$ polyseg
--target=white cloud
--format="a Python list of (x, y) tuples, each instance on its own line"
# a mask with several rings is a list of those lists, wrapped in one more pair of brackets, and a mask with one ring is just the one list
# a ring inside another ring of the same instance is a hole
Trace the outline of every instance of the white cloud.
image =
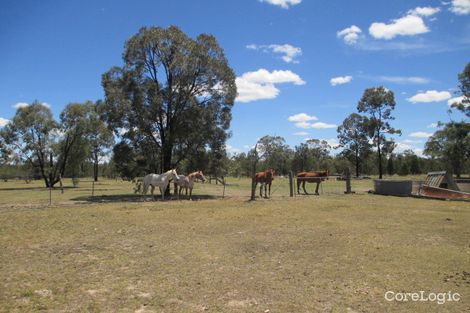
[(304, 121), (300, 122), (299, 122), (294, 125), (298, 128), (307, 129), (311, 128), (311, 124), (307, 122)]
[(438, 7), (417, 7), (414, 9), (407, 12), (412, 15), (416, 15), (426, 17), (432, 16), (440, 11), (440, 8)]
[(400, 76), (379, 76), (378, 79), (385, 82), (400, 84), (424, 84), (429, 83), (429, 79), (423, 77), (413, 76), (408, 77)]
[(346, 84), (352, 81), (352, 76), (341, 76), (339, 77), (335, 77), (331, 79), (330, 78), (330, 82), (331, 86), (342, 85), (342, 84)]
[(362, 32), (360, 28), (354, 25), (337, 32), (337, 36), (338, 38), (342, 38), (346, 44), (351, 45), (355, 44), (358, 40), (361, 33)]
[(298, 132), (294, 133), (294, 135), (299, 136), (306, 136), (310, 134), (308, 132), (300, 131), (302, 132)]
[(438, 123), (432, 123), (428, 125), (427, 124), (427, 128), (437, 128), (438, 127)]
[(422, 141), (420, 140), (416, 140), (406, 139), (404, 140), (403, 141), (403, 142), (409, 144), (418, 143), (422, 143)]
[[(461, 104), (464, 99), (464, 96), (459, 96), (461, 97), (456, 97), (452, 98), (447, 101), (448, 105), (450, 106), (455, 103)], [(467, 103), (463, 105), (467, 106), (470, 104)]]
[(288, 117), (288, 121), (293, 122), (305, 122), (314, 120), (318, 120), (319, 119), (315, 116), (311, 116), (305, 113), (298, 113), (300, 114), (293, 115)]
[(289, 8), (289, 5), (293, 6), (294, 5), (300, 4), (302, 1), (303, 0), (258, 0), (261, 2), (266, 2), (273, 5), (279, 6), (285, 9)]
[(414, 15), (408, 15), (401, 18), (393, 20), (391, 24), (379, 23), (376, 22), (371, 24), (369, 28), (369, 32), (374, 38), (379, 39), (385, 39), (387, 40), (392, 39), (399, 35), (404, 36), (411, 36), (415, 35), (429, 32), (429, 30), (421, 17)]
[(423, 154), (423, 149), (414, 147), (413, 146), (403, 142), (396, 142), (396, 146), (395, 151), (399, 153), (401, 153), (405, 151), (406, 150), (411, 150), (418, 156), (422, 156)]
[(226, 144), (225, 147), (226, 151), (231, 154), (237, 154), (241, 152), (241, 150), (230, 145)]
[(10, 122), (10, 120), (0, 117), (0, 127), (3, 127)]
[(265, 69), (259, 69), (258, 71), (245, 73), (241, 76), (236, 78), (236, 82), (238, 93), (236, 101), (241, 102), (249, 102), (264, 99), (272, 99), (277, 97), (280, 91), (274, 84), (287, 83), (292, 83), (296, 85), (303, 85), (306, 83), (298, 75), (289, 70), (277, 70), (270, 72)]
[(427, 132), (417, 131), (419, 132), (414, 132), (409, 134), (409, 137), (420, 138), (427, 138), (433, 135), (433, 133)]
[(29, 106), (29, 104), (24, 102), (19, 102), (14, 105), (12, 107), (16, 109), (23, 108)]
[(465, 15), (470, 13), (470, 0), (452, 0), (450, 11), (458, 15)]
[(396, 146), (395, 150), (398, 152), (404, 152), (402, 151), (406, 150), (412, 149), (412, 146), (408, 144), (401, 142), (396, 142)]
[[(16, 109), (22, 108), (26, 107), (30, 105), (31, 104), (23, 102), (19, 102), (12, 106), (12, 107)], [(47, 102), (42, 102), (41, 105), (45, 106), (43, 107), (49, 108), (51, 107), (50, 104), (46, 103)]]
[(277, 44), (266, 45), (262, 45), (250, 44), (245, 47), (252, 50), (260, 50), (266, 53), (272, 52), (273, 53), (282, 54), (281, 59), (288, 63), (300, 63), (295, 58), (299, 56), (303, 53), (302, 52), (301, 48), (293, 46), (289, 44), (285, 44), (281, 45)]
[(410, 102), (414, 103), (421, 102), (425, 103), (432, 102), (438, 102), (450, 99), (451, 98), (451, 94), (447, 91), (442, 91), (430, 90), (423, 93), (419, 93), (407, 99)]
[(317, 118), (313, 116), (308, 116), (307, 114), (301, 113), (296, 115), (295, 115), (288, 118), (288, 120), (292, 122), (296, 122), (294, 127), (305, 129), (324, 129), (335, 128), (338, 126), (334, 124), (330, 124), (322, 122), (309, 123), (309, 121), (313, 120), (317, 120)]
[(335, 128), (338, 126), (334, 124), (329, 124), (321, 122), (317, 122), (312, 124), (311, 123), (311, 128), (318, 129), (324, 129)]
[(335, 149), (339, 147), (340, 145), (337, 139), (335, 138), (332, 138), (328, 139), (320, 139), (326, 141), (331, 148)]

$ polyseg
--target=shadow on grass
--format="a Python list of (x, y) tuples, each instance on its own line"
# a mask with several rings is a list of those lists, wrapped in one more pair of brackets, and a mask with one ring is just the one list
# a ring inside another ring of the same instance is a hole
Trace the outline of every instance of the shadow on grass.
[[(5, 188), (0, 188), (0, 191), (14, 191), (31, 190), (41, 190), (48, 191), (49, 189), (48, 187), (44, 187), (40, 186), (42, 187), (23, 187)], [(76, 187), (70, 186), (66, 186), (62, 187), (53, 187), (52, 190), (54, 191), (64, 189), (76, 189)]]
[[(161, 195), (156, 195), (153, 200), (151, 195), (144, 196), (136, 194), (117, 194), (115, 195), (99, 195), (93, 197), (91, 196), (83, 196), (77, 197), (70, 199), (73, 201), (84, 201), (96, 203), (107, 203), (130, 202), (141, 202), (160, 201), (183, 200), (188, 200), (188, 198), (182, 195), (179, 199), (175, 196), (165, 196), (165, 200), (162, 200)], [(222, 199), (222, 196), (202, 195), (193, 195), (192, 198), (193, 201), (203, 200), (207, 200)]]

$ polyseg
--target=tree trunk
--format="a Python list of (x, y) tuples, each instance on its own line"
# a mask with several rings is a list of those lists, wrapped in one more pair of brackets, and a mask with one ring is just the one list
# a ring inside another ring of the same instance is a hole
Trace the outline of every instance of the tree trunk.
[(355, 152), (356, 173), (356, 178), (360, 177), (359, 176), (359, 153), (357, 148)]
[(94, 174), (93, 172), (94, 176), (94, 181), (97, 182), (98, 180), (98, 157), (95, 153), (94, 160)]
[(377, 146), (378, 150), (378, 158), (379, 174), (379, 179), (382, 179), (382, 173), (383, 175), (382, 168), (382, 159), (380, 145), (381, 144), (380, 139), (380, 133), (378, 133), (378, 142)]
[[(164, 145), (163, 145), (162, 151), (163, 167), (163, 172), (165, 172), (172, 169), (172, 162), (171, 164), (172, 156), (172, 145), (168, 144)], [(170, 184), (168, 184), (168, 187), (165, 192), (165, 195), (170, 195), (170, 187), (169, 189)]]
[(256, 194), (256, 183), (255, 178), (256, 172), (256, 168), (258, 160), (257, 148), (258, 142), (255, 146), (254, 151), (254, 158), (252, 166), (251, 176), (252, 176), (251, 195), (250, 199), (253, 201), (255, 200)]

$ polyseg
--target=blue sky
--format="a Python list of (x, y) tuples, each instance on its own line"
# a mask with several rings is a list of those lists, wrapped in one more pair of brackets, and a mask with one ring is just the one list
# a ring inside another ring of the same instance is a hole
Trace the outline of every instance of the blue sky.
[(397, 103), (393, 125), (404, 132), (397, 140), (400, 150), (412, 148), (419, 154), (427, 137), (436, 130), (432, 124), (438, 121), (459, 120), (465, 117), (459, 113), (447, 114), (449, 100), (456, 97), (457, 75), (470, 60), (470, 0), (438, 1), (388, 1), (236, 0), (181, 0), (169, 1), (151, 0), (117, 1), (108, 0), (32, 1), (3, 1), (0, 5), (0, 105), (0, 123), (12, 118), (17, 106), (37, 100), (47, 103), (57, 117), (67, 103), (102, 99), (101, 75), (111, 67), (123, 65), (121, 57), (125, 40), (136, 33), (140, 27), (176, 25), (193, 38), (201, 33), (211, 33), (217, 38), (237, 76), (239, 96), (233, 109), (232, 134), (227, 146), (231, 152), (247, 151), (259, 138), (267, 134), (283, 136), (292, 148), (307, 138), (328, 139), (334, 144), (336, 128), (355, 108), (365, 88), (383, 85), (394, 92)]

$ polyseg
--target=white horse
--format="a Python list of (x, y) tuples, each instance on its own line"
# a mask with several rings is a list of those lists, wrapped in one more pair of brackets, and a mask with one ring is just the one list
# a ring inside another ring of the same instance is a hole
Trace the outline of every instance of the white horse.
[[(184, 187), (186, 195), (188, 195), (188, 188), (189, 190), (189, 198), (191, 201), (192, 197), (192, 192), (194, 185), (194, 180), (199, 179), (205, 182), (205, 178), (202, 172), (203, 171), (197, 171), (192, 173), (187, 176), (182, 175), (178, 175), (178, 179), (174, 180), (175, 194), (178, 194), (178, 197), (181, 196), (182, 190)], [(179, 190), (178, 192), (178, 188), (179, 186)]]
[(162, 200), (164, 200), (164, 195), (167, 188), (169, 184), (170, 179), (176, 180), (178, 176), (176, 171), (177, 170), (173, 169), (161, 174), (150, 174), (146, 175), (143, 179), (143, 194), (146, 195), (148, 190), (149, 186), (151, 186), (151, 189), (152, 197), (154, 197), (154, 190), (157, 185), (160, 189), (160, 191), (162, 196)]

